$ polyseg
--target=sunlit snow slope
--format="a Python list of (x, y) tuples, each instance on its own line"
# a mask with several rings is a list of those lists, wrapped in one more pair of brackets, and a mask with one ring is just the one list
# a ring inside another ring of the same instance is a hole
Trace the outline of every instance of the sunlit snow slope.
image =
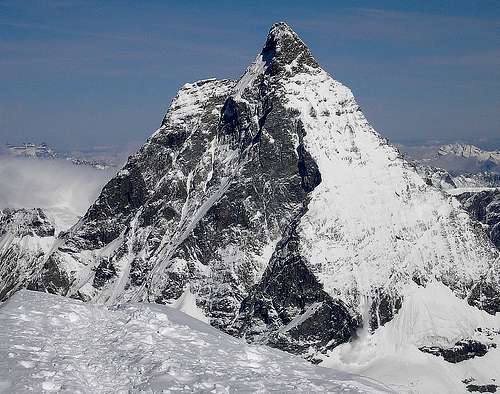
[[(370, 376), (380, 380), (402, 393), (465, 393), (472, 391), (496, 392), (500, 379), (500, 315), (494, 316), (470, 306), (463, 300), (456, 298), (450, 290), (442, 284), (434, 283), (424, 288), (416, 285), (410, 286), (405, 290), (405, 302), (394, 319), (371, 334), (366, 330), (361, 330), (356, 341), (340, 345), (325, 356), (321, 365)], [(425, 346), (437, 349), (456, 349), (458, 357), (454, 360), (419, 350)], [(479, 344), (480, 351), (466, 350), (456, 344), (464, 340), (468, 343)]]
[(370, 379), (315, 366), (295, 356), (261, 346), (253, 346), (223, 333), (170, 307), (146, 304), (133, 304), (108, 308), (57, 296), (23, 290), (17, 293), (0, 307), (0, 319), (2, 326), (0, 333), (0, 392), (65, 392), (69, 393), (142, 392), (211, 392), (216, 393), (241, 392), (320, 392), (375, 393), (390, 392), (387, 388)]

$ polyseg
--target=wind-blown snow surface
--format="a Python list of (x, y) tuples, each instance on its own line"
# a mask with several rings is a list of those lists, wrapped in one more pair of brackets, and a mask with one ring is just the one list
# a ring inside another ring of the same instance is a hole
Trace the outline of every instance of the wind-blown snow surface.
[(370, 379), (315, 366), (295, 356), (265, 347), (249, 345), (217, 330), (170, 307), (146, 304), (130, 304), (109, 308), (52, 295), (22, 290), (0, 306), (0, 392), (65, 392), (69, 393), (142, 392), (209, 392), (218, 393), (241, 392), (323, 392), (374, 393), (391, 392), (388, 388)]

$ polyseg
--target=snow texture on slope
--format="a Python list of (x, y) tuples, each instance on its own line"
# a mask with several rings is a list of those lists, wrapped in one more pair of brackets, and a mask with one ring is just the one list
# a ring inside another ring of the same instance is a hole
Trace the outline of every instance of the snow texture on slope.
[[(500, 274), (498, 255), (485, 235), (470, 218), (457, 201), (425, 183), (412, 167), (401, 158), (398, 151), (386, 143), (366, 120), (349, 89), (333, 79), (321, 68), (305, 64), (280, 80), (287, 102), (287, 107), (298, 112), (305, 131), (304, 145), (318, 165), (323, 181), (312, 192), (307, 212), (301, 220), (299, 227), (302, 254), (306, 257), (312, 270), (324, 285), (327, 292), (340, 298), (360, 311), (365, 296), (374, 309), (374, 327), (383, 324), (386, 317), (377, 314), (377, 304), (388, 294), (392, 299), (393, 307), (404, 288), (415, 280), (423, 283), (438, 280), (444, 282), (461, 297), (467, 297), (473, 284), (486, 275), (489, 282), (498, 290)], [(295, 35), (288, 29), (285, 34)], [(290, 69), (296, 61), (290, 62)]]
[[(395, 318), (372, 334), (367, 330), (361, 330), (357, 341), (340, 345), (325, 356), (321, 365), (371, 376), (382, 381), (401, 393), (467, 393), (466, 384), (472, 384), (480, 386), (497, 385), (500, 380), (500, 315), (493, 316), (468, 305), (465, 301), (457, 298), (450, 289), (439, 283), (433, 283), (424, 288), (413, 284), (405, 290), (405, 301)], [(450, 363), (441, 357), (422, 352), (418, 349), (425, 346), (447, 348), (462, 340), (474, 340), (489, 346), (486, 355), (473, 357), (457, 363)]]
[(146, 304), (129, 304), (110, 308), (37, 292), (22, 290), (0, 307), (0, 392), (26, 393), (31, 392), (102, 393), (131, 392), (155, 393), (164, 392), (224, 393), (237, 392), (311, 392), (374, 393), (391, 392), (387, 388), (371, 379), (314, 366), (297, 357), (272, 349), (249, 345), (217, 330), (170, 307)]

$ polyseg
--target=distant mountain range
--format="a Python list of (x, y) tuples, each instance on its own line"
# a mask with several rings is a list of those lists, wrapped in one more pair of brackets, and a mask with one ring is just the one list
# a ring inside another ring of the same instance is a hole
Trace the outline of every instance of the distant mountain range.
[(444, 169), (454, 176), (466, 174), (474, 174), (482, 172), (500, 173), (500, 150), (484, 150), (472, 144), (456, 143), (451, 144), (437, 145), (398, 145), (398, 147), (404, 154), (408, 160), (417, 162), (425, 165)]
[(459, 157), (476, 159), (477, 160), (484, 163), (490, 163), (493, 165), (498, 166), (500, 163), (500, 151), (486, 151), (479, 148), (473, 145), (469, 144), (464, 144), (456, 143), (454, 144), (449, 144), (441, 146), (438, 151), (438, 155), (442, 156), (453, 155)]
[(13, 157), (20, 157), (34, 159), (57, 160), (65, 160), (77, 165), (88, 166), (102, 170), (117, 166), (115, 163), (105, 160), (81, 157), (83, 155), (76, 153), (70, 153), (58, 151), (44, 143), (37, 144), (35, 143), (23, 143), (25, 144), (15, 145), (7, 144), (4, 153)]

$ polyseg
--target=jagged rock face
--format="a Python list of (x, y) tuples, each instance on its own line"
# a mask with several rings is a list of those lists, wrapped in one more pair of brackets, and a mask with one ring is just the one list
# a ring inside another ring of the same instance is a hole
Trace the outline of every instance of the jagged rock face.
[(457, 201), (427, 184), (407, 162), (370, 127), (350, 91), (320, 68), (305, 44), (285, 23), (274, 24), (261, 53), (238, 81), (207, 80), (185, 85), (178, 93), (158, 130), (105, 187), (94, 205), (70, 232), (60, 237), (41, 270), (31, 279), (30, 288), (101, 302), (143, 301), (171, 303), (189, 289), (213, 326), (314, 359), (315, 352), (322, 352), (353, 338), (360, 324), (374, 329), (391, 320), (404, 302), (404, 291), (413, 281), (423, 286), (436, 280), (444, 283), (463, 299), (475, 291), (471, 302), (492, 312), (500, 308), (494, 301), (500, 293), (498, 255), (483, 232), (460, 207)]
[(455, 177), (453, 177), (444, 169), (415, 164), (415, 169), (422, 177), (427, 184), (448, 192), (459, 200), (465, 209), (473, 219), (485, 225), (485, 229), (494, 245), (500, 250), (500, 188), (500, 175), (495, 173), (486, 172), (474, 174), (466, 174)]
[(472, 384), (468, 384), (466, 387), (469, 392), (493, 393), (497, 392), (498, 385), (492, 384), (482, 385)]
[(452, 176), (446, 170), (429, 166), (415, 164), (415, 169), (428, 185), (431, 185), (440, 189), (445, 190), (458, 187), (457, 186)]
[(420, 351), (428, 353), (438, 356), (442, 356), (447, 362), (453, 363), (457, 363), (476, 357), (482, 357), (487, 354), (489, 348), (491, 347), (495, 348), (497, 344), (485, 344), (475, 340), (463, 340), (456, 343), (453, 347), (447, 348), (434, 347), (430, 346), (421, 347)]
[(483, 172), (475, 174), (464, 174), (453, 178), (454, 184), (458, 187), (500, 187), (500, 174), (493, 172)]
[(496, 247), (500, 249), (500, 189), (494, 189), (492, 190), (484, 190), (476, 192), (466, 192), (456, 195), (456, 198), (459, 199), (465, 208), (471, 215), (475, 219), (487, 226), (487, 230), (491, 240), (495, 245)]
[(342, 301), (335, 299), (323, 290), (323, 286), (311, 272), (306, 262), (298, 251), (299, 241), (296, 231), (297, 224), (305, 209), (292, 222), (283, 239), (279, 242), (267, 268), (260, 281), (251, 291), (249, 296), (243, 300), (238, 318), (232, 327), (236, 334), (245, 336), (246, 340), (263, 342), (290, 352), (303, 355), (314, 361), (315, 350), (320, 349), (326, 351), (341, 343), (349, 341), (354, 335), (359, 324)]
[[(224, 329), (236, 317), (242, 300), (266, 267), (276, 243), (296, 212), (302, 209), (306, 195), (320, 182), (321, 176), (314, 161), (300, 142), (305, 132), (293, 114), (286, 108), (274, 82), (285, 70), (278, 62), (272, 63), (272, 34), (269, 43), (239, 82), (209, 80), (186, 86), (180, 91), (163, 121), (162, 126), (140, 151), (130, 159), (126, 166), (104, 189), (101, 195), (59, 250), (48, 261), (41, 277), (32, 287), (67, 294), (85, 299), (96, 299), (112, 302), (116, 300), (146, 300), (158, 302), (168, 302), (181, 296), (187, 283), (198, 296), (199, 303), (211, 319), (212, 324)], [(68, 262), (85, 267), (85, 274), (73, 276), (66, 270), (61, 280), (49, 281), (43, 277)], [(258, 74), (259, 68), (265, 66), (267, 56), (269, 75)], [(316, 64), (309, 54), (304, 64)], [(57, 284), (66, 281), (73, 282), (68, 288)], [(296, 56), (289, 52), (283, 52), (288, 56)]]
[(441, 168), (424, 165), (417, 162), (413, 162), (414, 167), (417, 172), (424, 180), (427, 184), (443, 190), (448, 190), (458, 188), (491, 188), (500, 187), (500, 174), (493, 172), (468, 173), (456, 176), (452, 176), (449, 172)]
[(37, 272), (43, 263), (43, 258), (50, 248), (54, 240), (55, 229), (53, 224), (41, 209), (1, 209), (0, 215), (0, 301), (5, 299), (27, 283), (33, 273)]

